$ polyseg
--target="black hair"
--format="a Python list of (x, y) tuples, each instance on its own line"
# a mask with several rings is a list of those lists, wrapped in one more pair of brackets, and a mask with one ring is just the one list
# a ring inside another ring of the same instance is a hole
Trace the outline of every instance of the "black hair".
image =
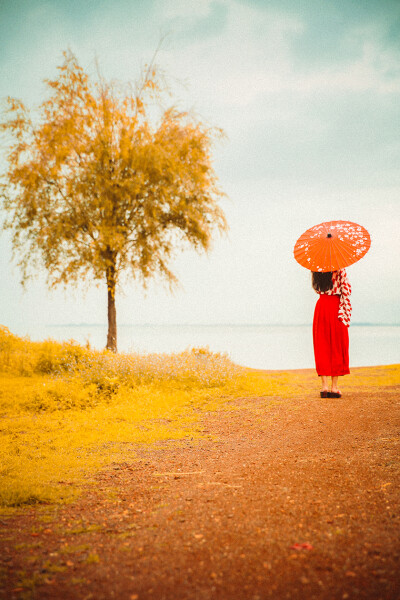
[(315, 291), (320, 292), (325, 292), (333, 288), (332, 276), (332, 272), (312, 272), (312, 286)]

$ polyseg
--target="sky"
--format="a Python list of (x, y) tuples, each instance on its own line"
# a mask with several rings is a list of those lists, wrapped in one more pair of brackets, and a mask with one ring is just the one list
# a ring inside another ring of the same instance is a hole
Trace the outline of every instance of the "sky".
[[(214, 148), (214, 167), (226, 197), (222, 203), (229, 225), (228, 235), (216, 237), (209, 255), (197, 255), (192, 249), (179, 254), (172, 265), (181, 285), (173, 295), (161, 283), (151, 284), (145, 294), (138, 285), (127, 281), (117, 298), (118, 323), (246, 323), (297, 324), (311, 323), (316, 297), (310, 286), (310, 273), (295, 262), (292, 249), (298, 237), (311, 226), (327, 220), (350, 220), (364, 225), (371, 234), (372, 246), (365, 258), (347, 270), (352, 285), (353, 322), (400, 323), (399, 287), (400, 221), (400, 4), (397, 0), (258, 0), (0, 0), (0, 97), (17, 96), (33, 109), (46, 97), (45, 78), (54, 77), (64, 50), (71, 49), (85, 70), (95, 77), (97, 60), (105, 78), (123, 82), (134, 81), (163, 37), (156, 63), (165, 71), (173, 91), (173, 102), (182, 109), (191, 109), (205, 122), (223, 129), (226, 137)], [(22, 290), (19, 271), (12, 261), (9, 233), (0, 234), (1, 271), (0, 322), (16, 333), (29, 335), (38, 324), (106, 323), (106, 286), (48, 291), (44, 271)], [(4, 147), (2, 143), (0, 161), (4, 166)]]

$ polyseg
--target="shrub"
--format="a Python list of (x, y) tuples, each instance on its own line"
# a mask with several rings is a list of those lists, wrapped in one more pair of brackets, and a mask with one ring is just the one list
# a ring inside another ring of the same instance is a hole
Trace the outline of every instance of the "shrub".
[(79, 410), (84, 410), (96, 406), (101, 400), (97, 393), (97, 389), (95, 385), (83, 386), (76, 380), (66, 382), (62, 380), (51, 380), (39, 384), (25, 404), (26, 411), (35, 412), (53, 412), (59, 410), (63, 411), (72, 409)]

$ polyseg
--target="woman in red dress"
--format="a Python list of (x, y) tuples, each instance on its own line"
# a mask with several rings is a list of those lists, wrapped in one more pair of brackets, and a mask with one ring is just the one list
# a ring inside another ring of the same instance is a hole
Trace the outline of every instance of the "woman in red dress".
[[(312, 284), (315, 291), (320, 295), (316, 304), (313, 323), (313, 338), (315, 361), (317, 373), (322, 379), (322, 386), (321, 397), (341, 397), (341, 393), (338, 387), (338, 377), (349, 374), (349, 343), (348, 328), (350, 324), (351, 310), (350, 298), (351, 288), (345, 269), (331, 272), (312, 272)], [(331, 377), (331, 391), (328, 390), (328, 377)]]

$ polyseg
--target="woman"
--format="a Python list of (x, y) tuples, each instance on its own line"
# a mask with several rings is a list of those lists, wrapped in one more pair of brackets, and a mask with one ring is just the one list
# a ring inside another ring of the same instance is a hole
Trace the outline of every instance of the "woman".
[[(349, 374), (349, 343), (348, 328), (350, 324), (351, 310), (350, 298), (351, 288), (345, 269), (332, 272), (312, 272), (312, 283), (314, 290), (320, 295), (315, 308), (313, 326), (313, 337), (315, 361), (317, 373), (322, 379), (322, 386), (321, 397), (341, 398), (341, 393), (338, 387), (338, 377)], [(331, 391), (328, 390), (328, 376), (331, 376)]]

